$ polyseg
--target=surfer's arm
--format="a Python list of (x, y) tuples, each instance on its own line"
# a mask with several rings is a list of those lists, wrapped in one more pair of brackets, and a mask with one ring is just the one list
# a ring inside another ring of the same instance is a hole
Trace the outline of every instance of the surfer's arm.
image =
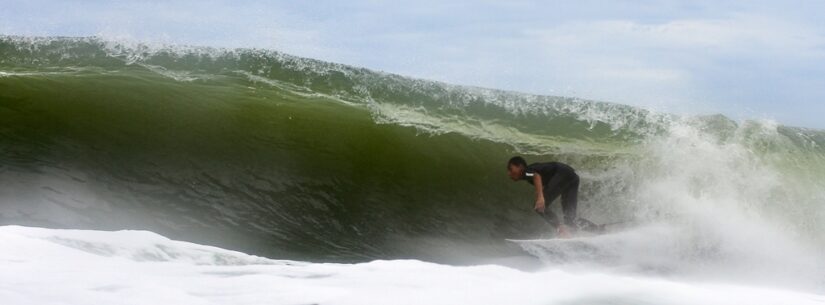
[(535, 211), (539, 213), (543, 213), (544, 211), (545, 205), (543, 191), (543, 186), (541, 176), (536, 172), (533, 177), (533, 183), (536, 189), (536, 194), (537, 198), (536, 200)]

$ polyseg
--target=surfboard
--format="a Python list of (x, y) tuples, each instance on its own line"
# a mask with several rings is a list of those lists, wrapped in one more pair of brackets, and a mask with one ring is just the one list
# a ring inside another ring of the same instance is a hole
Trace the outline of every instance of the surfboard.
[(581, 231), (571, 234), (571, 236), (566, 238), (558, 237), (545, 238), (523, 239), (505, 239), (506, 241), (519, 243), (528, 242), (536, 242), (559, 241), (567, 241), (584, 240), (595, 237), (617, 233), (629, 228), (628, 226), (634, 222), (632, 221), (620, 221), (618, 222), (614, 222), (601, 225), (604, 227), (604, 231), (596, 233), (597, 232), (589, 232)]
[(604, 234), (594, 234), (596, 235), (580, 236), (572, 236), (568, 238), (561, 238), (557, 237), (549, 238), (524, 239), (505, 239), (506, 241), (511, 242), (519, 243), (532, 242), (537, 242), (560, 241), (571, 241), (582, 240), (592, 238), (599, 236)]

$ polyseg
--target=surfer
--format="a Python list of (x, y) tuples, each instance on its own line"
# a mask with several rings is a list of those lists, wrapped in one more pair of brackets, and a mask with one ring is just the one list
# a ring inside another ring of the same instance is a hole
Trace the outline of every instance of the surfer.
[[(528, 165), (523, 157), (515, 156), (508, 161), (508, 176), (515, 181), (524, 180), (535, 186), (537, 198), (534, 209), (546, 221), (553, 226), (561, 237), (569, 237), (569, 229), (596, 232), (602, 232), (604, 228), (576, 215), (577, 199), (580, 179), (573, 168), (566, 164), (558, 162), (536, 163)], [(546, 207), (560, 195), (564, 221), (560, 223), (558, 217)]]

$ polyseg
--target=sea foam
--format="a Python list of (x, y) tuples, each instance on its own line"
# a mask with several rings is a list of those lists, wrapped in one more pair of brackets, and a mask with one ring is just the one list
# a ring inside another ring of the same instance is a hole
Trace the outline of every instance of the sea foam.
[(0, 288), (0, 296), (6, 304), (324, 304), (777, 304), (820, 304), (825, 301), (825, 296), (768, 288), (712, 283), (697, 283), (589, 272), (571, 272), (555, 269), (526, 272), (496, 265), (452, 266), (413, 260), (380, 260), (356, 264), (314, 263), (268, 259), (219, 248), (172, 240), (148, 231), (116, 231), (66, 230), (13, 226), (0, 227)]

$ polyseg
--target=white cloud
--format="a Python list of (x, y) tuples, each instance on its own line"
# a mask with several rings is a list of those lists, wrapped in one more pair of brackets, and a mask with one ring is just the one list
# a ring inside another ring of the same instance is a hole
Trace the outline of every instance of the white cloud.
[[(777, 100), (791, 101), (803, 109), (822, 109), (825, 83), (825, 28), (819, 20), (815, 2), (791, 6), (786, 4), (741, 2), (723, 4), (712, 1), (669, 1), (655, 7), (638, 4), (583, 0), (575, 4), (528, 1), (500, 3), (489, 1), (429, 1), (409, 3), (362, 1), (276, 2), (250, 1), (233, 2), (217, 0), (171, 2), (157, 1), (69, 2), (34, 0), (13, 2), (8, 11), (0, 11), (0, 29), (9, 34), (45, 35), (105, 35), (143, 40), (230, 47), (264, 47), (304, 56), (447, 82), (548, 94), (569, 95), (645, 106), (680, 112), (735, 112), (744, 104), (757, 111), (778, 114), (788, 107), (776, 107)], [(820, 122), (808, 111), (800, 114), (786, 113), (784, 122), (808, 116), (807, 122)]]
[[(742, 61), (742, 70), (753, 70), (754, 66), (825, 59), (823, 35), (801, 24), (761, 16), (737, 15), (727, 19), (698, 19), (676, 20), (655, 24), (626, 20), (574, 21), (551, 27), (526, 29), (521, 44), (529, 49), (531, 45), (541, 50), (534, 60), (549, 71), (564, 74), (561, 78), (571, 83), (577, 93), (586, 97), (686, 112), (708, 112), (719, 108), (703, 102), (717, 93), (704, 91), (702, 79), (727, 61)], [(548, 79), (559, 81), (559, 76)]]
[(586, 22), (574, 22), (546, 30), (529, 30), (528, 33), (539, 36), (547, 43), (559, 45), (594, 47), (599, 43), (610, 42), (639, 47), (654, 48), (666, 48), (672, 50), (699, 50), (703, 49), (713, 52), (743, 52), (747, 53), (771, 51), (777, 51), (786, 54), (823, 56), (822, 49), (825, 44), (822, 34), (817, 32), (806, 26), (778, 19), (748, 15), (737, 15), (727, 19), (695, 19), (675, 20), (659, 24), (648, 24), (627, 20), (617, 20)]

